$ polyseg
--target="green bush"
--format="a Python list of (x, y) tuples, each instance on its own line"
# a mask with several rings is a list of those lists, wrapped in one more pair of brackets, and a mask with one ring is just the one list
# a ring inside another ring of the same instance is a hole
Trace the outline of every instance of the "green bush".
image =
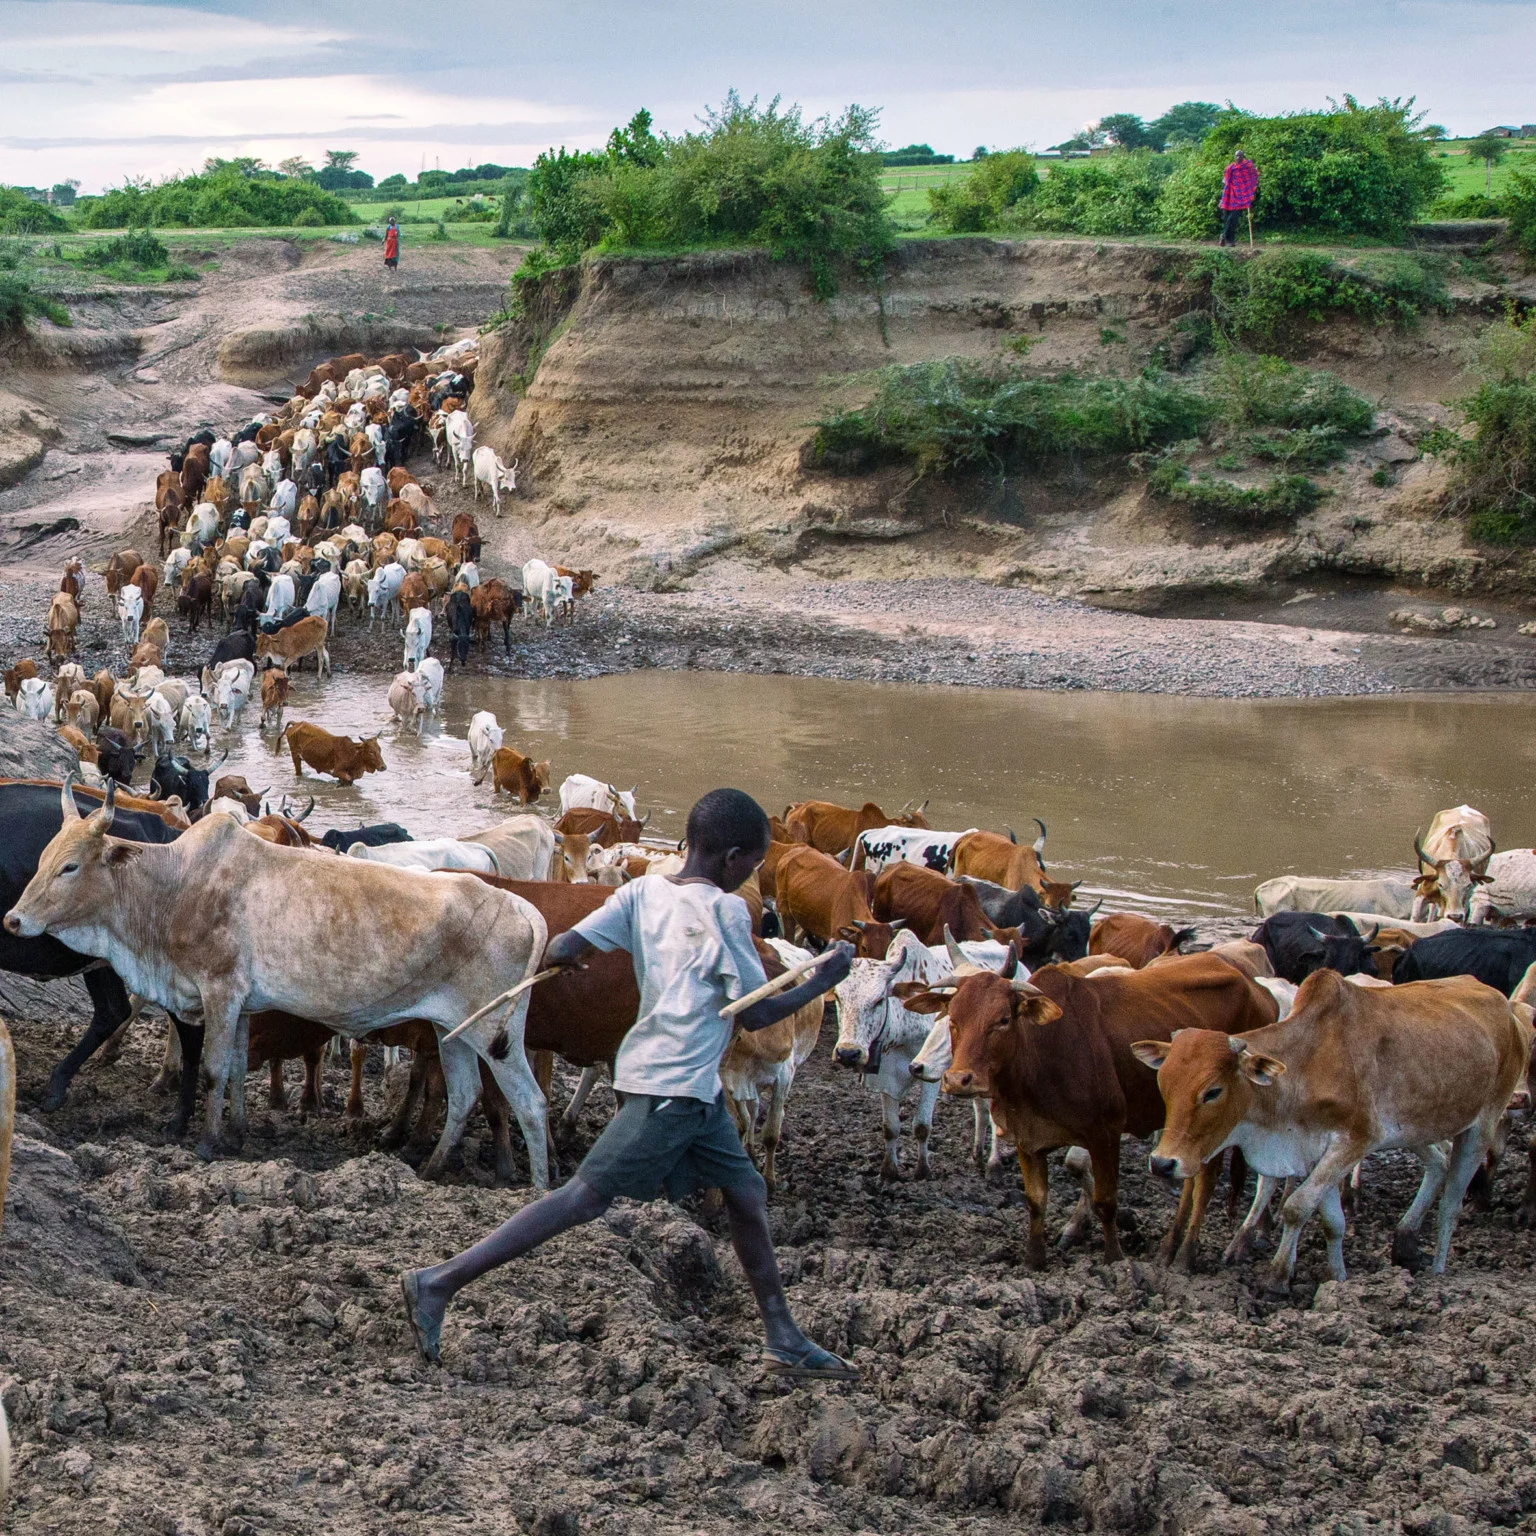
[(1154, 496), (1184, 506), (1199, 519), (1245, 525), (1268, 525), (1293, 521), (1313, 510), (1327, 493), (1302, 474), (1279, 475), (1262, 487), (1241, 487), (1232, 482), (1205, 476), (1191, 478), (1187, 465), (1168, 457), (1148, 474), (1148, 489)]
[(877, 461), (908, 460), (923, 474), (1018, 464), (1040, 464), (1067, 454), (1097, 455), (1137, 451), (1196, 436), (1209, 420), (1209, 408), (1197, 392), (1163, 375), (1144, 375), (1129, 380), (1063, 375), (1054, 379), (1027, 378), (1009, 365), (993, 367), (953, 358), (879, 371), (873, 400), (859, 409), (837, 412), (819, 422), (811, 447), (811, 461), (831, 468), (856, 469)]
[(1035, 195), (1040, 183), (1035, 157), (1027, 150), (1017, 149), (988, 155), (976, 162), (966, 177), (929, 190), (930, 222), (949, 233), (969, 233), (991, 228)]
[(1273, 435), (1249, 434), (1245, 441), (1246, 451), (1254, 458), (1279, 464), (1287, 470), (1324, 468), (1342, 459), (1346, 452), (1339, 428), (1327, 425), (1313, 426), (1280, 432)]
[(1369, 402), (1331, 373), (1300, 369), (1276, 357), (1230, 350), (1222, 355), (1205, 379), (1203, 393), (1214, 418), (1231, 429), (1276, 428), (1288, 431), (1328, 430), (1342, 436), (1362, 436), (1374, 427), (1374, 410)]
[(346, 201), (307, 178), (284, 177), (258, 169), (250, 162), (212, 162), (213, 168), (199, 174), (167, 179), (157, 184), (131, 182), (95, 198), (82, 200), (84, 226), (93, 229), (132, 227), (280, 227), (354, 224), (358, 221)]
[(805, 123), (797, 107), (781, 111), (777, 99), (763, 109), (730, 93), (720, 109), (706, 113), (702, 130), (675, 138), (653, 136), (648, 113), (639, 113), (624, 130), (614, 130), (605, 155), (552, 153), (539, 156), (529, 178), (530, 213), (539, 235), (563, 261), (600, 242), (604, 249), (670, 249), (732, 245), (766, 247), (776, 258), (804, 261), (817, 294), (826, 297), (836, 290), (838, 268), (849, 267), (875, 279), (896, 239), (879, 179), (882, 165), (874, 146), (875, 115), (853, 105), (839, 118)]
[(93, 242), (86, 246), (81, 258), (84, 264), (94, 267), (105, 267), (118, 264), (124, 264), (147, 268), (159, 268), (169, 266), (170, 256), (167, 247), (155, 236), (147, 230), (130, 230), (127, 234)]
[(1279, 249), (1251, 257), (1223, 251), (1207, 253), (1190, 271), (1190, 279), (1208, 282), (1213, 316), (1219, 329), (1232, 340), (1256, 346), (1276, 346), (1293, 338), (1305, 325), (1342, 312), (1373, 323), (1409, 323), (1425, 311), (1447, 306), (1448, 299), (1442, 263), (1400, 252), (1373, 253), (1348, 268), (1318, 252)]
[(1475, 192), (1452, 199), (1440, 199), (1430, 210), (1430, 216), (1437, 219), (1456, 220), (1479, 220), (1503, 217), (1503, 207), (1497, 199), (1480, 192)]
[(1536, 262), (1536, 174), (1522, 169), (1513, 169), (1510, 174), (1500, 200), (1503, 215), (1508, 219), (1510, 234), (1528, 261)]
[(1174, 168), (1175, 158), (1145, 150), (1124, 150), (1086, 161), (1052, 166), (1032, 201), (1019, 212), (1031, 227), (1100, 236), (1147, 234), (1158, 227), (1159, 198)]
[(1384, 101), (1364, 108), (1350, 97), (1332, 111), (1261, 118), (1234, 111), (1223, 113), (1192, 159), (1171, 176), (1160, 203), (1159, 226), (1165, 234), (1204, 239), (1216, 233), (1222, 170), (1238, 146), (1257, 164), (1260, 180), (1253, 216), (1259, 229), (1395, 237), (1436, 200), (1445, 186), (1445, 175), (1420, 127), (1411, 101)]
[(48, 204), (34, 201), (13, 187), (0, 186), (0, 234), (15, 235), (67, 232), (70, 227), (69, 222)]
[(29, 316), (39, 315), (50, 319), (55, 325), (70, 326), (71, 320), (68, 311), (59, 303), (34, 291), (28, 282), (10, 271), (0, 270), (0, 335), (22, 331)]

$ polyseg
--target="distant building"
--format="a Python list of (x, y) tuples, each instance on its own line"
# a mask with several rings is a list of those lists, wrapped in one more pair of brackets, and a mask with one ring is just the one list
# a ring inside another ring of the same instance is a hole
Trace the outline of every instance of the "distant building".
[(1536, 123), (1522, 125), (1520, 132), (1520, 137), (1528, 139), (1536, 139)]
[(1501, 125), (1484, 131), (1479, 137), (1511, 138), (1521, 136), (1521, 131), (1510, 125)]

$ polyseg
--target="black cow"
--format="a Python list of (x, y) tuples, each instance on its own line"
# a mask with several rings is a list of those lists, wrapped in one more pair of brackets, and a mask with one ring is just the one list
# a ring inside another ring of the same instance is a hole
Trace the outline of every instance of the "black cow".
[(302, 484), (303, 490), (319, 499), (326, 489), (326, 466), (318, 455), (311, 460), (304, 473)]
[(337, 853), (345, 853), (346, 849), (356, 843), (374, 847), (414, 840), (404, 827), (392, 822), (360, 827), (350, 830), (333, 829), (324, 833), (318, 840), (326, 847)]
[(228, 530), (230, 534), (247, 531), (251, 520), (249, 515), (242, 506), (232, 512), (229, 519)]
[[(71, 1081), (85, 1061), (130, 1017), (131, 1009), (126, 988), (117, 973), (93, 957), (74, 952), (52, 935), (22, 939), (0, 929), (0, 970), (44, 980), (81, 975), (93, 1008), (91, 1024), (74, 1049), (53, 1068), (40, 1106), (48, 1112), (64, 1104)], [(64, 824), (61, 786), (54, 784), (0, 783), (0, 913), (10, 911), (36, 872), (40, 854)], [(185, 1060), (192, 1065), (183, 1074), (181, 1100), (171, 1131), (179, 1137), (193, 1111), (203, 1032), (201, 1026), (190, 1026), (176, 1019)], [(180, 834), (152, 813), (119, 809), (115, 804), (111, 835), (133, 842), (167, 844)], [(102, 791), (77, 786), (78, 808), (87, 815), (103, 804)]]
[(259, 581), (255, 583), (248, 583), (242, 588), (239, 600), (231, 621), (233, 628), (240, 630), (252, 639), (251, 660), (254, 655), (254, 639), (258, 621), (265, 603), (265, 598)]
[(1348, 917), (1312, 912), (1279, 912), (1266, 919), (1250, 936), (1250, 941), (1262, 945), (1279, 977), (1298, 985), (1317, 970), (1332, 969), (1345, 976), (1373, 972), (1369, 957), (1375, 952), (1374, 940), (1378, 924), (1363, 936)]
[(299, 622), (308, 616), (304, 607), (290, 606), (277, 615), (269, 618), (264, 617), (258, 620), (261, 634), (274, 634)]
[(178, 797), (190, 813), (201, 810), (209, 801), (211, 777), (222, 764), (227, 753), (206, 769), (194, 769), (187, 758), (174, 756), (169, 751), (158, 756), (152, 771), (149, 788), (150, 797), (156, 799)]
[(348, 471), (350, 467), (350, 456), (348, 446), (341, 434), (337, 433), (327, 439), (323, 451), (325, 469), (329, 486), (334, 486), (339, 475)]
[(110, 778), (127, 788), (131, 783), (137, 756), (132, 737), (121, 730), (108, 726), (99, 728), (95, 742), (98, 755), (97, 768), (104, 778)]
[(1102, 897), (1092, 908), (1079, 912), (1058, 912), (1042, 906), (1037, 892), (1028, 885), (1017, 891), (975, 877), (959, 876), (959, 880), (975, 889), (984, 914), (996, 927), (1018, 928), (1025, 944), (1020, 957), (1030, 967), (1081, 958), (1087, 954), (1092, 921), (1102, 903)]
[(1393, 972), (1394, 984), (1463, 975), (1471, 976), (1509, 997), (1536, 959), (1536, 932), (1522, 930), (1463, 929), (1449, 930), (1419, 940), (1398, 959)]
[(278, 573), (283, 563), (280, 549), (269, 547), (258, 552), (253, 560), (248, 556), (247, 569), (260, 576), (264, 574), (268, 576)]
[(206, 664), (207, 669), (211, 671), (222, 663), (236, 659), (242, 659), (254, 662), (255, 650), (254, 634), (242, 629), (237, 632), (226, 635), (215, 647)]
[(461, 586), (456, 586), (448, 597), (446, 614), (450, 637), (449, 672), (453, 670), (455, 665), (467, 665), (473, 629), (473, 612), (468, 590)]
[(238, 444), (256, 439), (261, 429), (261, 424), (254, 421), (238, 431), (231, 440), (234, 444)]

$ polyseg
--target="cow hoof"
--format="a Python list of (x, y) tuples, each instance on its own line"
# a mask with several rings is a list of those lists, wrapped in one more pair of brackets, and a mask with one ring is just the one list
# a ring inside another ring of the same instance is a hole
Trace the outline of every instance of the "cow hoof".
[(218, 1151), (217, 1145), (208, 1138), (204, 1138), (198, 1142), (194, 1153), (199, 1160), (210, 1163), (217, 1159)]
[(1181, 1249), (1177, 1257), (1173, 1267), (1180, 1273), (1186, 1276), (1193, 1276), (1197, 1271), (1197, 1256), (1193, 1247)]
[(1395, 1265), (1412, 1271), (1421, 1268), (1423, 1264), (1416, 1233), (1405, 1229), (1398, 1229), (1394, 1232), (1391, 1249), (1391, 1262)]
[(1515, 1221), (1516, 1226), (1522, 1228), (1528, 1228), (1536, 1226), (1536, 1203), (1528, 1203), (1521, 1206), (1516, 1216)]
[(1031, 1240), (1026, 1246), (1024, 1257), (1024, 1265), (1026, 1269), (1038, 1271), (1046, 1268), (1048, 1260), (1044, 1240)]
[(63, 1107), (67, 1099), (68, 1083), (56, 1084), (50, 1081), (40, 1105), (41, 1110), (46, 1113), (52, 1113)]
[(161, 1096), (179, 1087), (179, 1073), (166, 1074), (162, 1072), (151, 1082), (149, 1091), (154, 1095)]
[(931, 1176), (930, 1166), (925, 1162), (920, 1162), (917, 1167), (913, 1177), (918, 1180), (927, 1181)]

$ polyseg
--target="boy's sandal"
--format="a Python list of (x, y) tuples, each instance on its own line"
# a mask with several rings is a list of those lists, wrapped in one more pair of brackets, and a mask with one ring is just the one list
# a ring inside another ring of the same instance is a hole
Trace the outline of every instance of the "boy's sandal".
[(768, 1371), (772, 1375), (788, 1380), (851, 1382), (860, 1380), (860, 1369), (812, 1342), (802, 1350), (765, 1348), (769, 1360)]
[(418, 1354), (427, 1363), (440, 1364), (440, 1340), (441, 1322), (434, 1323), (422, 1317), (418, 1311), (419, 1297), (418, 1271), (404, 1271), (400, 1277), (400, 1286), (405, 1305), (406, 1315)]

